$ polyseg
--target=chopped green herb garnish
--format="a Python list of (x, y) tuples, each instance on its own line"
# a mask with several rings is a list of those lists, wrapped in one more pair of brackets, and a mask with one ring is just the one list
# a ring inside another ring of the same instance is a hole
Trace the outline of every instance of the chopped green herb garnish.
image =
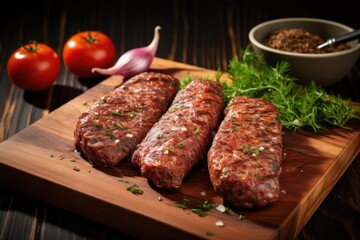
[(177, 144), (176, 145), (177, 148), (183, 148), (184, 146), (184, 142), (182, 141)]
[(121, 111), (113, 111), (112, 114), (114, 116), (122, 116), (125, 114)]
[(110, 128), (105, 128), (104, 130), (107, 134), (112, 135), (113, 134), (113, 130)]
[(252, 154), (253, 156), (257, 156), (266, 148), (262, 147), (256, 148), (252, 148), (250, 144), (246, 144), (244, 147), (243, 152), (244, 155), (248, 155)]
[(182, 203), (178, 204), (177, 207), (182, 209), (186, 209), (189, 204), (190, 204), (190, 200), (186, 198), (183, 198), (182, 201)]
[(66, 158), (64, 157), (66, 156), (62, 155), (60, 156), (60, 160), (62, 160)]
[(222, 170), (222, 174), (225, 175), (230, 172), (232, 171), (228, 168), (223, 168)]
[(209, 209), (214, 207), (215, 205), (210, 202), (206, 200), (205, 202), (204, 200), (204, 202), (201, 206), (202, 209)]
[(134, 184), (130, 186), (126, 189), (129, 191), (134, 194), (138, 195), (139, 193), (139, 195), (143, 194), (144, 191), (139, 188), (138, 185)]
[(187, 74), (185, 77), (180, 80), (180, 89), (182, 89), (186, 87), (192, 80), (192, 79), (191, 75)]
[(197, 128), (195, 132), (196, 135), (200, 135), (200, 128)]
[(202, 209), (198, 208), (193, 208), (195, 209), (191, 209), (191, 211), (201, 217), (205, 216), (206, 214)]
[(191, 211), (201, 217), (206, 216), (206, 211), (211, 210), (209, 209), (215, 208), (219, 211), (223, 213), (227, 213), (227, 215), (230, 211), (230, 209), (221, 204), (217, 205), (218, 204), (214, 204), (207, 200), (206, 200), (201, 204), (194, 208), (190, 207), (190, 200), (186, 198), (183, 198), (181, 203), (176, 206), (184, 210), (189, 208)]
[(259, 155), (265, 148), (263, 147), (258, 147), (260, 148), (256, 148), (252, 149), (252, 151), (255, 155)]
[(245, 216), (240, 214), (239, 216), (239, 220), (241, 220), (241, 221), (245, 219)]
[(117, 181), (125, 183), (129, 183), (129, 181), (124, 179), (120, 179)]
[(174, 150), (170, 148), (166, 148), (166, 151), (169, 153), (174, 153)]
[(126, 128), (120, 123), (116, 123), (115, 125), (118, 129), (123, 130)]
[(246, 144), (243, 150), (243, 154), (245, 155), (250, 154), (250, 150), (251, 146), (250, 144)]
[(106, 103), (107, 102), (107, 98), (103, 97), (102, 97), (98, 100), (101, 102)]

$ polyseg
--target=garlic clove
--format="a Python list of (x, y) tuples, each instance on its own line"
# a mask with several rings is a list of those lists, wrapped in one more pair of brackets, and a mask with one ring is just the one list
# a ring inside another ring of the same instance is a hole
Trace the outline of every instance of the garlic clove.
[(154, 30), (154, 37), (152, 41), (149, 45), (145, 47), (137, 48), (130, 50), (124, 53), (112, 67), (106, 69), (98, 68), (91, 68), (93, 73), (97, 72), (103, 75), (122, 75), (125, 77), (130, 77), (140, 73), (148, 70), (156, 53), (158, 45), (160, 38), (159, 32), (161, 28), (160, 26), (156, 26)]

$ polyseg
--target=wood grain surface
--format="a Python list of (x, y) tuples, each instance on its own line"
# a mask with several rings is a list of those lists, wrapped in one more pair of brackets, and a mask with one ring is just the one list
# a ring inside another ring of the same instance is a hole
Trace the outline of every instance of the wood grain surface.
[[(86, 91), (105, 78), (92, 80), (78, 79), (67, 70), (63, 64), (60, 75), (52, 88), (38, 93), (24, 92), (11, 83), (6, 72), (6, 62), (11, 53), (18, 47), (18, 42), (26, 42), (33, 39), (50, 45), (60, 54), (65, 41), (75, 32), (93, 29), (107, 33), (115, 41), (118, 55), (129, 49), (145, 45), (151, 41), (154, 26), (158, 25), (162, 26), (160, 43), (157, 56), (163, 58), (215, 70), (220, 69), (226, 70), (228, 61), (236, 55), (240, 49), (248, 44), (248, 31), (255, 25), (264, 21), (284, 17), (317, 17), (341, 22), (354, 28), (359, 28), (360, 16), (357, 12), (360, 6), (359, 1), (347, 0), (340, 2), (330, 2), (325, 5), (314, 6), (313, 1), (300, 1), (290, 5), (288, 1), (266, 1), (256, 0), (234, 1), (227, 0), (223, 1), (164, 1), (100, 1), (90, 0), (85, 2), (77, 1), (51, 1), (10, 1), (0, 16), (0, 82), (0, 142), (4, 141)], [(24, 194), (19, 191), (0, 184), (0, 239), (104, 239), (133, 238), (123, 233), (53, 205)], [(360, 204), (359, 183), (360, 158), (358, 154), (333, 188), (334, 182), (324, 187), (325, 191), (317, 193), (327, 198), (319, 205), (307, 205), (308, 211), (302, 213), (309, 220), (302, 230), (298, 229), (296, 239), (360, 239)], [(337, 94), (347, 99), (360, 102), (360, 61), (346, 77), (326, 91)], [(28, 188), (38, 188), (34, 181)], [(301, 228), (299, 222), (293, 222), (294, 226)], [(8, 176), (7, 182), (15, 177)], [(331, 153), (337, 150), (325, 149)]]

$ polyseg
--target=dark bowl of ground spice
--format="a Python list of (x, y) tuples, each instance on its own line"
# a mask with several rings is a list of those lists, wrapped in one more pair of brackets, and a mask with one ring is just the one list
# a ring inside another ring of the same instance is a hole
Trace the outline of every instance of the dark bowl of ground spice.
[(281, 61), (287, 61), (290, 65), (290, 71), (294, 78), (298, 79), (299, 83), (307, 84), (313, 81), (324, 87), (330, 86), (343, 78), (350, 73), (360, 55), (360, 45), (358, 40), (354, 40), (343, 44), (329, 46), (319, 49), (317, 47), (328, 39), (340, 36), (355, 30), (343, 24), (328, 20), (312, 18), (283, 18), (265, 22), (257, 25), (250, 30), (249, 37), (253, 50), (262, 55), (265, 61), (270, 65), (275, 66)]

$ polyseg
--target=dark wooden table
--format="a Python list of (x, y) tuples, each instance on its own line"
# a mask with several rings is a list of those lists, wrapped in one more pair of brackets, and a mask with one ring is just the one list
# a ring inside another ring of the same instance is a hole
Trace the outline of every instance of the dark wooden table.
[[(248, 33), (253, 26), (264, 21), (284, 17), (311, 17), (322, 18), (341, 22), (354, 28), (360, 28), (360, 1), (326, 2), (326, 6), (314, 6), (314, 1), (263, 1), (259, 0), (243, 1), (199, 1), (183, 0), (141, 1), (137, 0), (125, 1), (57, 1), (42, 1), (10, 2), (10, 7), (2, 7), (0, 18), (0, 141), (4, 141), (63, 104), (82, 93), (102, 79), (87, 81), (79, 79), (70, 73), (62, 63), (60, 75), (52, 88), (38, 93), (25, 92), (18, 88), (9, 80), (6, 70), (7, 59), (14, 50), (18, 48), (18, 42), (24, 43), (30, 40), (46, 43), (54, 48), (60, 56), (65, 41), (75, 32), (87, 30), (99, 30), (109, 35), (115, 43), (118, 56), (126, 50), (146, 45), (151, 41), (154, 27), (158, 25), (162, 26), (160, 43), (157, 54), (158, 57), (212, 69), (227, 70), (228, 61), (249, 44)], [(85, 218), (28, 196), (0, 184), (0, 239), (118, 239), (131, 237)], [(297, 239), (360, 239), (360, 156), (358, 155), (313, 216), (299, 234)], [(360, 60), (348, 75), (338, 83), (325, 90), (353, 101), (360, 102)]]

